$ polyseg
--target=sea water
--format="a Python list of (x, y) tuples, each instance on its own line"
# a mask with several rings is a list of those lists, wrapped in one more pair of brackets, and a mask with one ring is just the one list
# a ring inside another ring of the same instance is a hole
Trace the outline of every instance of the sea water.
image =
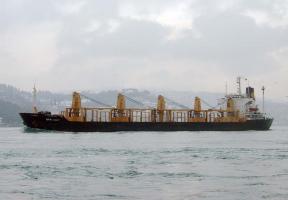
[(76, 133), (28, 131), (22, 128), (0, 128), (0, 200), (60, 199), (77, 200), (112, 199), (135, 200), (139, 199), (152, 200), (156, 199), (173, 200), (186, 200), (194, 199), (199, 200), (210, 199), (223, 200), (288, 199), (288, 127), (274, 127), (269, 131), (223, 132), (127, 132), (105, 133)]

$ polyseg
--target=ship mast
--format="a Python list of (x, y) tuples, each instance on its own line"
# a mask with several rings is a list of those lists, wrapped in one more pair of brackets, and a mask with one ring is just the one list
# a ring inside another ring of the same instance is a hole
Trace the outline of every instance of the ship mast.
[(37, 113), (37, 109), (36, 104), (37, 98), (36, 100), (37, 96), (36, 97), (37, 93), (37, 92), (35, 84), (34, 83), (33, 92), (33, 108), (32, 106), (33, 113)]
[(237, 77), (237, 92), (240, 96), (241, 94), (241, 77), (239, 77), (241, 76)]
[(236, 81), (237, 85), (237, 91), (238, 95), (242, 95), (241, 84), (241, 79), (245, 79), (243, 80), (247, 81), (248, 87), (250, 86), (249, 81), (247, 78), (239, 76), (238, 78), (237, 76), (237, 83)]
[(264, 105), (265, 107), (264, 100), (265, 89), (266, 89), (263, 85), (261, 89), (262, 91), (262, 112), (265, 113), (264, 107), (265, 109)]

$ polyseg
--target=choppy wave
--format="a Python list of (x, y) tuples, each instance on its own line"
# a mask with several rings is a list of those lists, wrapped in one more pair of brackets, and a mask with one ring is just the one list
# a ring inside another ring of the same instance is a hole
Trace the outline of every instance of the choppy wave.
[(31, 133), (18, 128), (10, 128), (0, 129), (0, 199), (68, 199), (82, 200), (93, 199), (177, 199), (228, 199), (288, 199), (288, 141), (287, 128), (276, 128), (272, 131), (264, 132), (210, 132), (138, 133), (100, 133), (78, 134), (43, 132)]

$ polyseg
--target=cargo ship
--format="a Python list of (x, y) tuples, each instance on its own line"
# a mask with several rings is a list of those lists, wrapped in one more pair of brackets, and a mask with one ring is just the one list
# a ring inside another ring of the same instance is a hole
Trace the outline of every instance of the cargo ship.
[[(85, 96), (77, 92), (73, 93), (71, 106), (62, 111), (58, 114), (52, 114), (51, 112), (43, 111), (38, 112), (36, 107), (33, 108), (33, 112), (29, 113), (19, 113), (23, 121), (24, 125), (30, 128), (59, 131), (76, 132), (104, 132), (127, 131), (236, 131), (259, 130), (269, 130), (273, 122), (273, 118), (266, 115), (263, 111), (261, 112), (256, 104), (254, 92), (254, 88), (247, 86), (245, 95), (241, 93), (241, 89), (240, 78), (238, 78), (238, 92), (234, 94), (226, 94), (219, 102), (217, 108), (202, 109), (202, 102), (201, 98), (195, 96), (194, 104), (194, 108), (177, 108), (172, 109), (167, 107), (166, 102), (167, 98), (161, 95), (158, 96), (157, 106), (142, 108), (130, 108), (126, 107), (126, 100), (131, 98), (123, 94), (119, 94), (116, 102), (116, 106), (88, 107), (83, 107), (81, 103), (81, 97)], [(264, 88), (263, 90), (263, 101), (264, 99)]]

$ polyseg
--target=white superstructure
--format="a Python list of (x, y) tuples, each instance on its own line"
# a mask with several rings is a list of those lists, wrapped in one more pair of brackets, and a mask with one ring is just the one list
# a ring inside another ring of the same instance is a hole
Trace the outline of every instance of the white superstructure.
[(255, 119), (261, 119), (265, 118), (265, 114), (260, 112), (257, 104), (256, 103), (254, 92), (254, 88), (253, 88), (249, 86), (246, 88), (246, 93), (242, 95), (241, 88), (241, 78), (237, 76), (237, 94), (228, 94), (223, 98), (219, 100), (218, 104), (222, 110), (227, 110), (227, 100), (232, 99), (234, 103), (234, 110), (239, 112), (239, 117), (244, 117), (248, 120)]

